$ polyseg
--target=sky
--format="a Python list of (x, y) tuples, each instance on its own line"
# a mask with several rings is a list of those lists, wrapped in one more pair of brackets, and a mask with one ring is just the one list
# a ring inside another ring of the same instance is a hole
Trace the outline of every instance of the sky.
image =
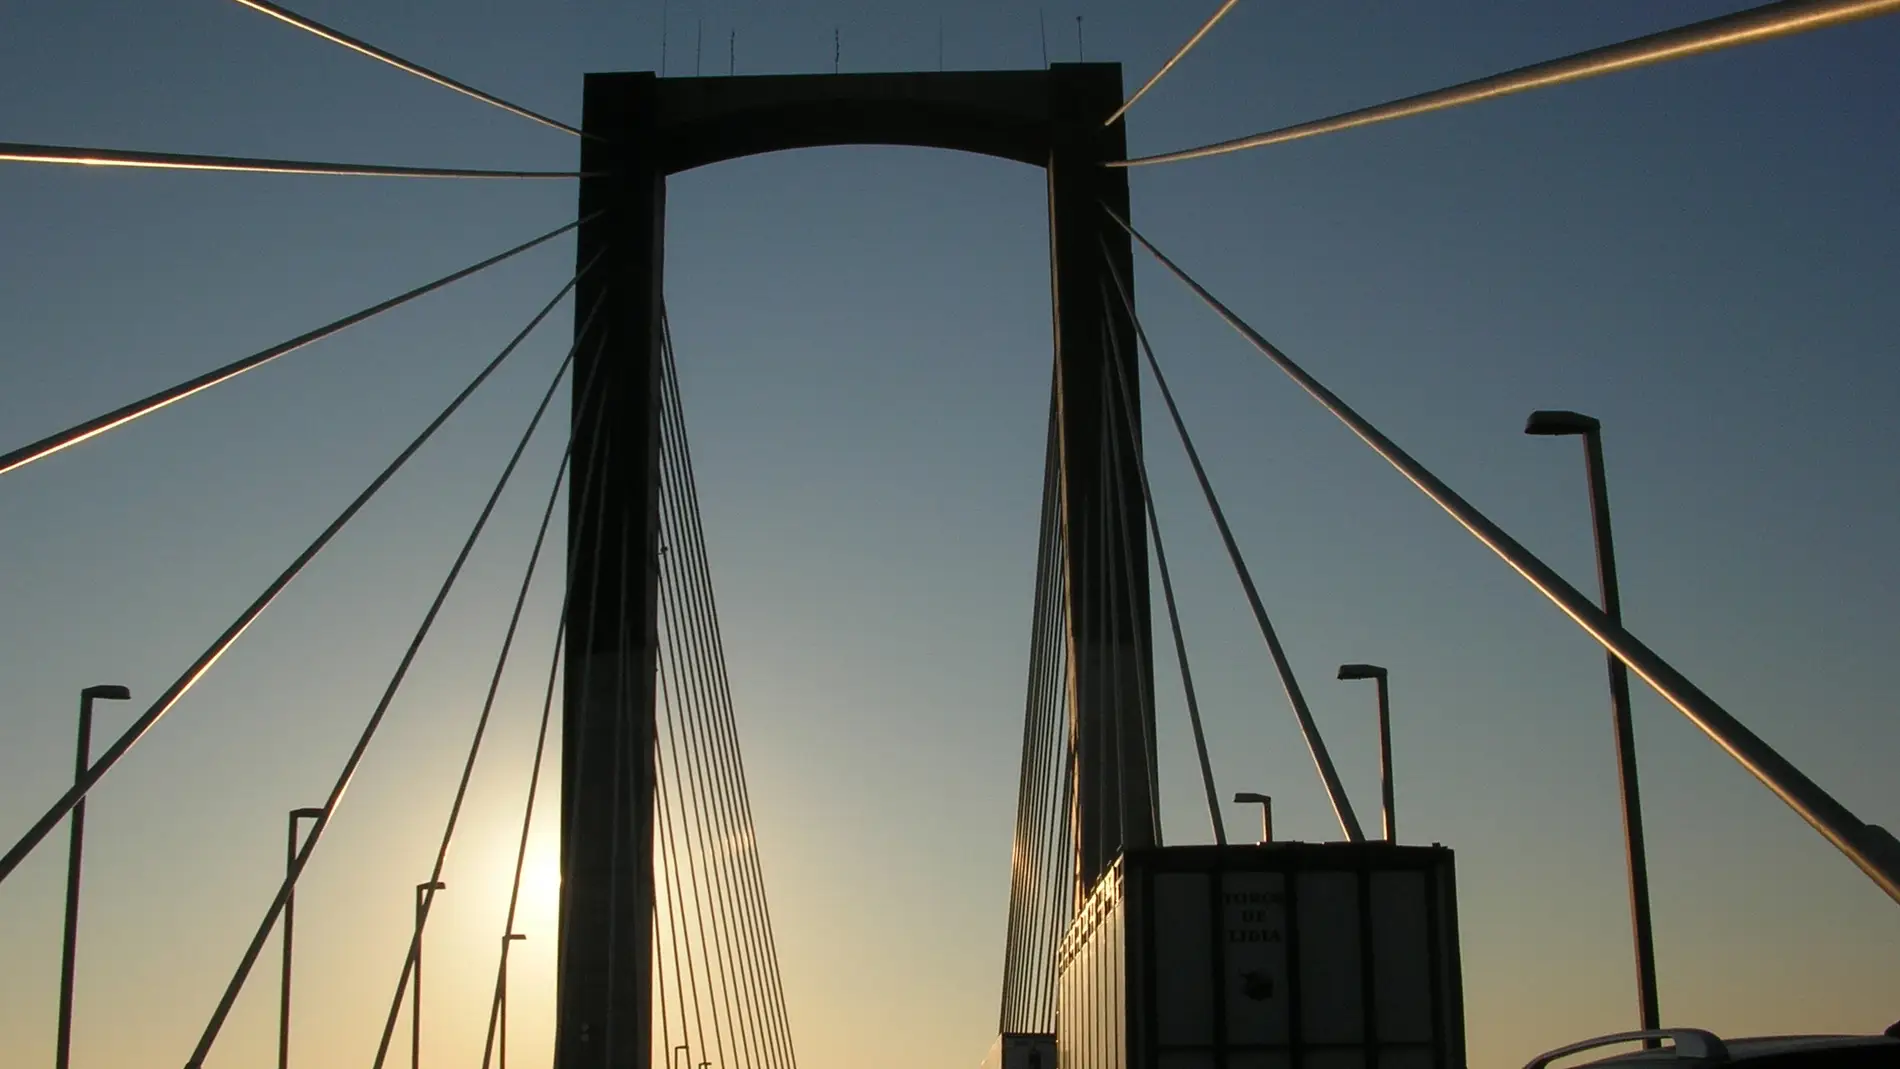
[[(1134, 223), (1252, 324), (1580, 588), (1594, 588), (1588, 508), (1577, 443), (1523, 437), (1531, 409), (1574, 408), (1602, 419), (1629, 627), (1863, 819), (1900, 826), (1900, 729), (1890, 691), (1900, 494), (1891, 466), (1900, 286), (1900, 20), (1887, 19), (1245, 154), (1133, 172)], [(1051, 341), (1043, 174), (1018, 164), (917, 149), (836, 148), (729, 161), (669, 181), (666, 286), (792, 1029), (805, 1066), (970, 1069), (996, 1029)], [(1491, 1067), (1636, 1022), (1614, 761), (1600, 652), (1566, 620), (1148, 261), (1135, 278), (1141, 312), (1362, 818), (1377, 812), (1377, 748), (1370, 688), (1330, 681), (1343, 660), (1390, 667), (1401, 839), (1456, 849), (1470, 1064)], [(10, 843), (68, 784), (76, 691), (110, 681), (152, 699), (573, 272), (566, 238), (3, 480), (0, 509), (0, 838)], [(319, 803), (566, 345), (565, 305), (91, 796), (74, 1066), (182, 1064), (277, 885), (287, 809)], [(0, 447), (11, 448), (480, 259), (573, 217), (572, 182), (452, 182), (108, 171), (0, 166)], [(0, 6), (0, 140), (441, 166), (571, 169), (576, 141), (328, 45), (227, 1), (21, 0)], [(1900, 1017), (1896, 905), (1684, 719), (1640, 687), (1635, 700), (1665, 1023), (1734, 1034), (1881, 1029)], [(367, 1064), (406, 947), (412, 885), (424, 877), (562, 440), (538, 435), (299, 889), (295, 1063)], [(1732, 1), (1317, 3), (1244, 3), (1130, 115), (1131, 151), (1163, 151), (1268, 129), (1738, 9)], [(1149, 404), (1150, 462), (1221, 789), (1271, 792), (1282, 838), (1340, 837), (1185, 460)], [(661, 5), (580, 0), (305, 0), (297, 10), (526, 106), (577, 122), (583, 72), (660, 66)], [(690, 75), (701, 25), (708, 75), (726, 38), (739, 73), (806, 73), (848, 71), (934, 68), (983, 69), (1042, 65), (1033, 3), (671, 2), (666, 71)], [(477, 1060), (559, 585), (538, 582), (430, 928), (426, 1060)], [(57, 835), (0, 888), (0, 1063), (51, 1061), (64, 848)], [(1205, 5), (1045, 4), (1049, 58), (1106, 60), (1134, 87), (1192, 31)], [(555, 823), (537, 821), (512, 988), (511, 1058), (545, 1065), (551, 1037)], [(1210, 839), (1166, 642), (1156, 672), (1166, 840)], [(241, 1000), (209, 1065), (267, 1064), (275, 1052), (274, 954)], [(101, 704), (101, 740), (145, 706)]]

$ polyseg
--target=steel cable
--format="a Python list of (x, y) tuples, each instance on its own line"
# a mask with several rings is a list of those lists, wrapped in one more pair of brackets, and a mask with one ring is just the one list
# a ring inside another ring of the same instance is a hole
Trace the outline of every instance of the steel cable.
[(369, 177), (484, 179), (573, 179), (591, 177), (586, 172), (455, 168), (325, 162), (131, 150), (107, 148), (0, 142), (0, 162), (69, 165), (88, 167)]
[[(678, 781), (677, 770), (671, 780), (678, 807), (674, 807), (674, 798), (662, 798), (661, 815), (667, 827), (667, 875), (670, 910), (669, 927), (677, 939), (685, 923), (686, 896), (684, 879), (679, 876), (680, 854), (678, 824), (673, 814), (685, 806), (684, 786)], [(690, 988), (695, 1033), (702, 1053), (706, 1050), (703, 1007), (693, 966), (691, 931), (686, 930), (686, 971)], [(663, 661), (656, 661), (661, 690), (666, 705), (667, 733), (675, 767), (678, 761), (675, 704), (672, 695), (675, 684), (670, 683)], [(663, 784), (669, 778), (662, 773)], [(661, 768), (669, 767), (662, 759)], [(690, 842), (686, 852), (690, 856)]]
[[(1192, 731), (1212, 829), (1217, 845), (1225, 845), (1227, 841), (1196, 692), (1194, 686), (1176, 599), (1145, 460), (1145, 450), (1136, 448), (1136, 467), (1167, 611), (1183, 688), (1184, 700)], [(1115, 391), (1121, 400), (1120, 410), (1127, 425), (1133, 426), (1137, 421), (1133, 406), (1133, 390), (1124, 374), (1118, 352), (1115, 364)]]
[[(1105, 472), (1112, 490), (1109, 502), (1115, 521), (1114, 534), (1118, 535), (1119, 557), (1124, 583), (1121, 589), (1131, 641), (1134, 647), (1135, 707), (1144, 777), (1152, 846), (1163, 845), (1158, 777), (1158, 762), (1153, 726), (1152, 687), (1148, 675), (1152, 653), (1150, 637), (1141, 630), (1136, 600), (1135, 544), (1126, 519), (1126, 484), (1120, 449), (1115, 447), (1114, 377), (1120, 374), (1119, 358), (1120, 348), (1108, 315), (1103, 320), (1105, 364), (1101, 386), (1103, 405), (1102, 422), (1111, 446), (1105, 451)], [(1128, 421), (1130, 451), (1140, 450), (1139, 427)], [(1146, 558), (1144, 553), (1141, 562), (1145, 573)]]
[(492, 374), (574, 286), (588, 268), (581, 269), (531, 320), (449, 403), (357, 497), (302, 552), (178, 679), (94, 761), (85, 774), (0, 858), (0, 882), (4, 881), (86, 793), (202, 678), (301, 571)]
[(661, 595), (668, 625), (667, 635), (686, 714), (681, 724), (686, 756), (683, 772), (694, 783), (695, 813), (700, 831), (700, 859), (707, 869), (706, 881), (713, 911), (714, 944), (703, 948), (719, 966), (718, 994), (723, 1001), (728, 1026), (732, 1029), (735, 1055), (741, 1042), (751, 1039), (735, 1019), (733, 951), (729, 917), (732, 911), (729, 873), (720, 865), (721, 843), (728, 833), (715, 789), (709, 783), (705, 720), (707, 698), (704, 668), (695, 653), (689, 609), (679, 588), (678, 563), (684, 541), (676, 515), (678, 493), (674, 471), (678, 455), (667, 413), (669, 406), (663, 341), (658, 408), (660, 450), (660, 518), (668, 551), (661, 561)]
[[(721, 1066), (725, 1064), (724, 1036), (719, 1026), (718, 1007), (718, 989), (713, 976), (712, 945), (707, 935), (705, 917), (710, 893), (702, 893), (695, 857), (704, 853), (705, 839), (702, 822), (699, 851), (694, 851), (694, 821), (685, 814), (689, 808), (686, 793), (690, 773), (681, 756), (679, 738), (685, 731), (683, 726), (685, 691), (681, 678), (678, 653), (671, 643), (663, 641), (661, 646), (672, 669), (673, 684), (682, 700), (669, 711), (668, 740), (676, 794), (678, 838), (684, 840), (683, 856), (686, 862), (686, 881), (682, 885), (682, 897), (690, 886), (701, 957), (700, 966), (707, 979), (707, 1001), (713, 1020), (713, 1041), (711, 1050), (718, 1053)], [(703, 1033), (700, 1038), (702, 1054), (708, 1051)], [(689, 807), (696, 813), (704, 813), (698, 804)], [(700, 792), (696, 784), (693, 792), (697, 803)], [(699, 994), (695, 989), (695, 1006), (700, 1006)], [(692, 944), (689, 937), (688, 948), (690, 962)]]
[[(496, 990), (484, 1047), (482, 1069), (488, 1069), (491, 1060), (510, 945), (507, 936), (513, 932), (525, 866), (525, 861), (553, 706), (553, 698), (560, 675), (567, 618), (573, 592), (569, 589), (564, 591), (554, 639), (543, 705), (539, 721), (523, 812), (522, 831), (519, 838), (508, 904), (504, 919), (501, 958), (497, 970)], [(579, 504), (573, 514), (586, 518), (591, 505), (597, 514), (605, 510), (605, 499), (594, 500), (604, 439), (596, 435), (589, 450), (588, 475), (582, 486)], [(574, 548), (571, 544), (565, 558), (571, 575), (575, 557)], [(572, 431), (565, 460), (571, 468)], [(603, 332), (600, 348), (604, 349), (606, 336)]]
[(111, 430), (209, 388), (291, 352), (484, 269), (580, 226), (584, 219), (560, 227), (489, 258), (306, 333), (39, 440), (0, 456), (0, 476)]
[(721, 771), (720, 793), (728, 835), (735, 846), (721, 853), (740, 925), (733, 938), (743, 941), (747, 970), (743, 978), (752, 1001), (748, 1005), (752, 1032), (765, 1056), (777, 1065), (789, 1064), (791, 1056), (782, 1013), (775, 1012), (776, 1003), (766, 965), (774, 960), (766, 945), (766, 927), (760, 912), (765, 893), (756, 868), (746, 863), (756, 850), (756, 828), (749, 806), (742, 800), (744, 772), (726, 684), (723, 656), (718, 652), (718, 628), (703, 537), (692, 513), (692, 481), (676, 379), (671, 380), (672, 417), (678, 438), (676, 485), (685, 488), (679, 499), (683, 552), (679, 558), (681, 569), (687, 573), (686, 594), (694, 603), (695, 646), (700, 654), (700, 670), (709, 703), (703, 735), (708, 738), (714, 763)]
[(1285, 652), (1235, 538), (1140, 321), (1121, 272), (1110, 257), (1107, 267), (1120, 299), (1135, 328), (1137, 340), (1193, 470), (1270, 655), (1341, 828), (1349, 841), (1364, 842), (1363, 831)]
[[(668, 650), (676, 673), (676, 685), (683, 696), (680, 734), (685, 740), (684, 757), (680, 759), (680, 774), (693, 785), (693, 826), (698, 830), (698, 851), (688, 856), (696, 861), (695, 877), (704, 876), (704, 898), (695, 898), (706, 907), (701, 916), (703, 953), (707, 956), (708, 978), (713, 984), (713, 1014), (717, 1022), (722, 1005), (726, 1028), (715, 1028), (714, 1038), (721, 1065), (727, 1064), (724, 1044), (729, 1032), (736, 1061), (744, 1038), (733, 1008), (733, 955), (728, 921), (731, 910), (729, 884), (718, 857), (725, 831), (714, 822), (715, 801), (709, 798), (710, 787), (703, 736), (703, 689), (688, 638), (676, 580), (661, 582), (661, 597), (667, 621)], [(704, 933), (704, 913), (712, 914), (710, 938)], [(668, 540), (669, 551), (662, 564), (663, 574), (677, 541)], [(712, 981), (716, 965), (717, 981)]]
[(1191, 51), (1236, 4), (1239, 0), (1225, 0), (1221, 5), (1200, 27), (1161, 67), (1104, 122), (1104, 126), (1111, 126), (1170, 72), (1175, 65)]
[(1028, 1015), (1023, 1003), (1032, 987), (1022, 973), (1034, 967), (1030, 904), (1034, 899), (1042, 844), (1036, 840), (1048, 757), (1044, 747), (1046, 702), (1041, 700), (1048, 653), (1046, 635), (1049, 596), (1048, 549), (1054, 522), (1048, 473), (1054, 456), (1055, 406), (1052, 396), (1048, 442), (1045, 452), (1045, 481), (1040, 514), (1023, 738), (1019, 772), (1017, 816), (1013, 837), (1009, 910), (1005, 937), (1004, 992), (998, 1032), (1031, 1031), (1019, 1025)]
[(1129, 167), (1189, 160), (1262, 147), (1434, 111), (1519, 92), (1536, 89), (1900, 11), (1900, 0), (1784, 0), (1432, 91), (1254, 135), (1194, 148), (1109, 163), (1110, 167)]
[(240, 4), (271, 16), (292, 26), (426, 80), (503, 110), (576, 136), (585, 136), (579, 129), (489, 94), (411, 62), (375, 46), (265, 0), (235, 0)]
[[(420, 951), (424, 927), (445, 867), (473, 771), (484, 742), (501, 680), (506, 668), (556, 504), (568, 474), (573, 443), (570, 430), (537, 531), (470, 742), (428, 880), (424, 888), (415, 930), (394, 992), (374, 1064), (382, 1065), (395, 1029), (405, 991)], [(540, 421), (560, 382), (559, 374), (536, 411), (530, 430)], [(576, 337), (583, 337), (604, 301), (598, 296)], [(525, 435), (505, 471), (504, 482), (529, 441)], [(583, 391), (583, 405), (591, 396), (596, 375), (591, 373)], [(563, 376), (572, 360), (571, 351), (560, 372)]]
[(681, 685), (695, 695), (696, 716), (686, 724), (687, 751), (699, 788), (701, 821), (710, 823), (717, 836), (710, 845), (702, 830), (702, 845), (707, 845), (708, 882), (717, 897), (714, 925), (728, 1025), (732, 1026), (735, 1055), (743, 1042), (748, 1066), (760, 1061), (761, 1031), (751, 1005), (740, 991), (747, 983), (738, 976), (739, 941), (732, 918), (744, 901), (734, 887), (730, 849), (725, 845), (749, 834), (749, 829), (731, 813), (730, 769), (723, 766), (723, 753), (713, 740), (714, 696), (706, 659), (703, 607), (697, 603), (691, 579), (682, 580), (680, 573), (696, 564), (693, 540), (682, 519), (680, 441), (684, 431), (677, 425), (675, 395), (670, 387), (673, 371), (663, 336), (660, 409), (661, 415), (663, 524), (670, 520), (669, 552), (662, 566), (670, 581), (663, 584), (677, 656), (689, 665)]
[(1111, 209), (1108, 215), (1237, 332), (1401, 474), (1583, 629), (1591, 638), (1625, 664), (1853, 862), (1895, 900), (1900, 902), (1900, 843), (1887, 829), (1862, 821), (1623, 626), (1463, 498), (1224, 305)]
[(672, 420), (675, 426), (688, 536), (684, 542), (699, 579), (696, 585), (704, 612), (705, 632), (717, 695), (716, 713), (729, 774), (728, 785), (743, 821), (743, 849), (739, 851), (747, 895), (751, 900), (755, 942), (762, 942), (764, 947), (759, 967), (771, 966), (766, 975), (777, 1029), (777, 1044), (782, 1050), (782, 1064), (795, 1067), (796, 1057), (792, 1043), (765, 888), (735, 720), (724, 651), (712, 589), (702, 521), (685, 427), (670, 329), (662, 315), (665, 366), (671, 370), (665, 380), (670, 391)]
[(1016, 954), (1027, 956), (1029, 968), (1020, 997), (1027, 1007), (1010, 1031), (1046, 1032), (1053, 1027), (1052, 985), (1055, 951), (1065, 922), (1059, 911), (1061, 883), (1067, 882), (1062, 862), (1072, 844), (1059, 834), (1068, 816), (1060, 807), (1060, 785), (1070, 759), (1065, 747), (1068, 686), (1064, 603), (1066, 596), (1062, 544), (1059, 426), (1052, 394), (1043, 496), (1043, 537), (1038, 549), (1037, 627), (1032, 631), (1031, 721), (1037, 738), (1033, 759), (1036, 766), (1029, 844), (1031, 871), (1025, 892), (1029, 899), (1028, 929)]
[(449, 595), (561, 381), (573, 359), (575, 348), (571, 346), (561, 363), (410, 642), (375, 709), (343, 767), (314, 823), (196, 1046), (187, 1064), (188, 1069), (200, 1069), (215, 1041), (287, 899), (315, 851), (370, 744)]

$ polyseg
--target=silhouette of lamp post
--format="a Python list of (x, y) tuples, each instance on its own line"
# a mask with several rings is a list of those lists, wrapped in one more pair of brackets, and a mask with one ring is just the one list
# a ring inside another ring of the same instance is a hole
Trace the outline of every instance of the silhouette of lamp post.
[[(1606, 654), (1619, 772), (1642, 1030), (1655, 1030), (1661, 1028), (1646, 863), (1627, 668), (1614, 654)], [(1584, 440), (1602, 611), (1613, 622), (1621, 624), (1620, 598), (1615, 563), (1600, 422), (1592, 417), (1571, 411), (1541, 410), (1530, 414), (1523, 432), (1535, 436), (1581, 435)], [(1660, 1046), (1656, 1040), (1645, 1040), (1646, 1047)]]
[[(56, 1069), (67, 1069), (70, 1057), (71, 1025), (75, 981), (77, 933), (86, 800), (82, 797), (71, 809), (70, 839), (65, 906), (56, 1049)], [(93, 702), (99, 699), (122, 701), (132, 698), (129, 689), (121, 685), (96, 685), (82, 689), (78, 722), (75, 783), (83, 779), (90, 765), (90, 742)]]
[(423, 937), (427, 908), (431, 901), (428, 893), (446, 889), (446, 884), (439, 881), (417, 883), (415, 890), (415, 957), (413, 973), (412, 1034), (412, 1069), (419, 1069), (422, 1002), (423, 957)]
[(507, 1069), (508, 988), (509, 951), (511, 942), (526, 939), (526, 934), (512, 932), (503, 936), (501, 974), (499, 996), (499, 1069)]
[(1389, 843), (1396, 843), (1394, 786), (1388, 691), (1388, 673), (1385, 667), (1367, 664), (1342, 664), (1338, 670), (1338, 680), (1374, 680), (1377, 688), (1383, 828), (1383, 838)]
[[(280, 994), (279, 1048), (278, 1069), (287, 1069), (289, 1046), (294, 926), (295, 890), (294, 883), (286, 894), (283, 915), (283, 937)], [(293, 869), (300, 849), (299, 824), (300, 820), (321, 818), (325, 811), (322, 807), (305, 807), (289, 811), (286, 847), (286, 878)]]
[(1259, 803), (1262, 807), (1262, 833), (1260, 842), (1264, 844), (1273, 842), (1272, 819), (1272, 804), (1270, 796), (1249, 792), (1239, 792), (1234, 797), (1235, 803), (1252, 804)]

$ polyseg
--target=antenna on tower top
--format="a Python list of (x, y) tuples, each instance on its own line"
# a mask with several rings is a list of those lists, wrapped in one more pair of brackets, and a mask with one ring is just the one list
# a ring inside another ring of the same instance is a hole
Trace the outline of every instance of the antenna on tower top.
[(1046, 31), (1046, 21), (1043, 8), (1038, 8), (1039, 33), (1042, 61), (1046, 69), (1049, 66)]
[(839, 73), (841, 52), (841, 37), (839, 28), (834, 25), (834, 74)]
[(1078, 62), (1083, 62), (1085, 59), (1083, 45), (1082, 26), (1083, 16), (1079, 14), (1075, 17), (1076, 27), (1076, 32), (1078, 51)]
[(662, 77), (666, 74), (667, 58), (668, 14), (668, 7), (667, 0), (662, 0), (662, 15), (660, 61), (659, 73)]

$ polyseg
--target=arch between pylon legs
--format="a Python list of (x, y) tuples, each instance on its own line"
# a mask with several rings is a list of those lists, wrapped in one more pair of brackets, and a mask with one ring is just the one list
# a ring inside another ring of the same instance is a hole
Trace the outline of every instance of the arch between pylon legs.
[(576, 383), (593, 383), (587, 411), (575, 390), (564, 710), (562, 861), (555, 1065), (560, 1069), (642, 1068), (649, 1062), (656, 623), (660, 332), (666, 175), (754, 153), (821, 145), (896, 144), (969, 151), (1044, 167), (1048, 176), (1054, 341), (1053, 384), (1057, 405), (1075, 793), (1070, 822), (1079, 897), (1123, 849), (1156, 842), (1145, 505), (1136, 472), (1139, 426), (1109, 415), (1108, 382), (1137, 382), (1133, 329), (1105, 273), (1103, 248), (1132, 285), (1130, 239), (1100, 210), (1103, 204), (1128, 217), (1127, 171), (1100, 165), (1125, 156), (1124, 127), (1102, 125), (1122, 99), (1119, 64), (1072, 64), (1035, 71), (664, 79), (641, 73), (594, 74), (586, 80), (578, 264), (593, 265), (576, 288)]

